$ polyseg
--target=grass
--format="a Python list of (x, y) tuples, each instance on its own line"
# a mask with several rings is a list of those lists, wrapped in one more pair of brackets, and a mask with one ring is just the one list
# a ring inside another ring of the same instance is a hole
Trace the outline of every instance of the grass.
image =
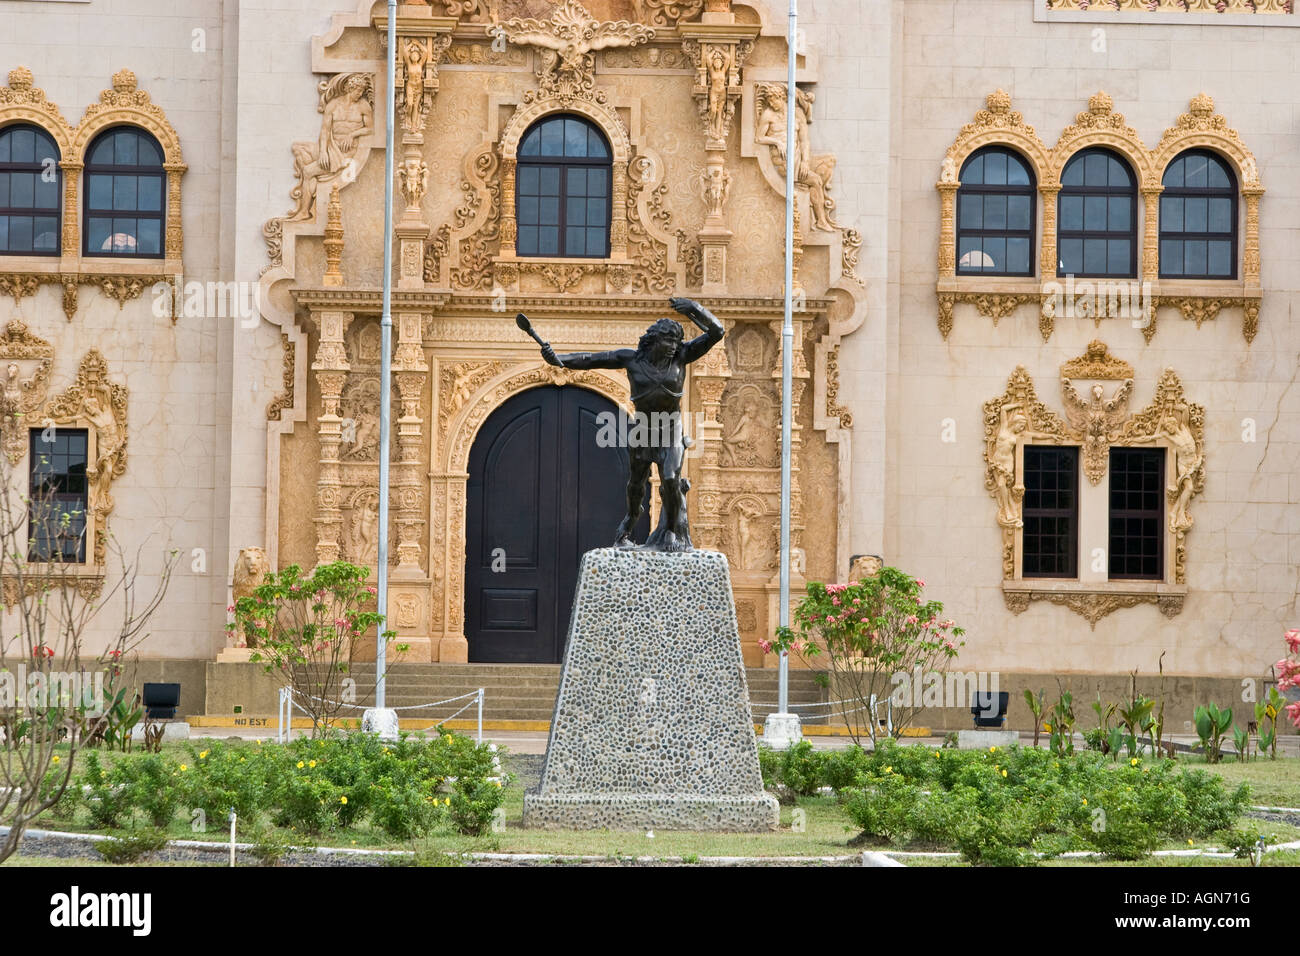
[[(524, 784), (515, 779), (504, 794), (505, 830), (474, 838), (441, 830), (416, 842), (400, 842), (365, 824), (304, 839), (304, 843), (325, 846), (406, 851), (437, 860), (438, 855), (472, 852), (526, 853), (559, 856), (680, 858), (691, 864), (707, 857), (798, 857), (851, 856), (860, 850), (848, 843), (856, 832), (836, 800), (829, 796), (801, 798), (796, 806), (803, 816), (801, 829), (792, 827), (795, 807), (782, 805), (780, 830), (762, 833), (634, 832), (606, 831), (557, 831), (524, 829), (522, 820)], [(1244, 780), (1252, 785), (1251, 803), (1300, 808), (1300, 758), (1258, 759), (1241, 765), (1234, 760), (1207, 766), (1202, 757), (1183, 757), (1179, 765), (1205, 768), (1220, 775), (1232, 786)], [(181, 810), (165, 832), (170, 839), (226, 841), (229, 830), (224, 820), (212, 820), (206, 833), (192, 829), (187, 811)], [(1152, 857), (1137, 863), (1144, 866), (1248, 866), (1250, 861), (1199, 857)], [(1277, 843), (1300, 840), (1300, 827), (1274, 821), (1248, 820)], [(83, 808), (72, 822), (45, 817), (35, 827), (78, 832), (98, 832)], [(16, 856), (11, 862), (18, 865), (87, 865), (88, 860)], [(1267, 856), (1269, 866), (1300, 864), (1300, 851), (1281, 851)], [(956, 858), (908, 857), (908, 865), (966, 865)], [(1052, 860), (1048, 865), (1131, 865), (1093, 859)], [(179, 758), (188, 753), (180, 743), (167, 743), (163, 750)], [(255, 742), (229, 740), (228, 747), (257, 747)], [(241, 825), (238, 839), (248, 841), (250, 831)], [(1186, 845), (1169, 843), (1163, 849), (1187, 849)], [(503, 758), (508, 771), (511, 759), (507, 753)], [(107, 865), (95, 858), (88, 865)], [(110, 761), (119, 755), (100, 753)], [(1213, 839), (1197, 846), (1213, 845)]]

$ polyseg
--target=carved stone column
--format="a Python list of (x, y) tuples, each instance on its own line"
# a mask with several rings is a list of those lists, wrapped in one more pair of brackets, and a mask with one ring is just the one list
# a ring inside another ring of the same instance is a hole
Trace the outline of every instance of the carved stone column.
[[(721, 512), (723, 495), (720, 461), (723, 427), (721, 419), (722, 396), (732, 375), (724, 344), (713, 349), (691, 367), (702, 416), (697, 421), (697, 433), (693, 437), (699, 445), (699, 463), (694, 470), (698, 484), (695, 493), (696, 513), (691, 520), (694, 537), (699, 547), (712, 550), (722, 550), (723, 516)], [(724, 320), (729, 333), (735, 324), (733, 320)]]
[(351, 313), (325, 311), (311, 314), (321, 334), (313, 367), (321, 397), (321, 410), (317, 423), (320, 452), (315, 522), (317, 533), (316, 555), (318, 564), (325, 564), (340, 560), (342, 531), (342, 485), (340, 469), (340, 448), (342, 440), (342, 419), (340, 415), (340, 401), (350, 368), (344, 343), (344, 334), (354, 318)]
[(1159, 260), (1159, 227), (1158, 220), (1159, 198), (1164, 186), (1156, 186), (1142, 186), (1141, 193), (1143, 198), (1145, 219), (1141, 266), (1141, 276), (1143, 281), (1158, 282)]
[(703, 294), (723, 294), (726, 289), (727, 252), (733, 233), (727, 226), (724, 208), (732, 177), (726, 168), (727, 140), (742, 90), (741, 65), (753, 47), (755, 27), (734, 24), (734, 16), (729, 11), (712, 14), (706, 23), (679, 23), (678, 28), (683, 37), (683, 50), (697, 69), (692, 93), (696, 100), (705, 138), (706, 162), (700, 185), (706, 208), (706, 219), (697, 237), (702, 248)]
[(1040, 259), (1040, 280), (1045, 283), (1055, 278), (1058, 272), (1059, 262), (1057, 247), (1057, 199), (1060, 187), (1056, 185), (1040, 185), (1039, 190), (1043, 213), (1042, 222), (1042, 237)]
[[(456, 18), (435, 17), (431, 6), (402, 5), (397, 19), (396, 38), (395, 104), (401, 129), (401, 158), (395, 164), (405, 208), (394, 228), (398, 245), (398, 289), (419, 289), (424, 287), (424, 247), (431, 229), (424, 220), (422, 202), (427, 190), (428, 169), (423, 157), (424, 131), (439, 88), (438, 64), (451, 42)], [(387, 14), (374, 17), (374, 27), (380, 31), (381, 47), (387, 50)]]
[(344, 285), (344, 279), (341, 269), (341, 260), (344, 247), (344, 232), (341, 215), (341, 203), (339, 195), (339, 186), (336, 182), (332, 187), (327, 209), (327, 221), (325, 226), (323, 243), (326, 259), (326, 269), (321, 283), (327, 287), (340, 287)]
[(78, 216), (80, 208), (80, 202), (78, 198), (78, 186), (83, 168), (83, 164), (74, 160), (61, 160), (59, 164), (63, 172), (64, 194), (62, 233), (62, 255), (66, 258), (76, 258), (80, 252), (80, 225)]
[(167, 175), (167, 185), (168, 193), (166, 218), (165, 255), (168, 271), (180, 270), (183, 248), (182, 212), (181, 205), (181, 178), (188, 166), (183, 163), (169, 162), (163, 164)]
[(1245, 203), (1245, 226), (1243, 248), (1242, 277), (1245, 283), (1247, 291), (1258, 291), (1260, 283), (1259, 217), (1259, 200), (1264, 191), (1263, 187), (1256, 185), (1245, 185), (1241, 190)]
[(954, 278), (956, 266), (955, 243), (955, 199), (960, 183), (956, 181), (940, 182), (935, 185), (941, 195), (941, 213), (938, 258), (938, 277), (940, 281)]
[[(810, 376), (804, 356), (804, 321), (796, 317), (793, 321), (794, 331), (791, 394), (791, 445), (790, 542), (791, 553), (790, 588), (792, 607), (804, 586), (802, 499), (800, 476), (801, 427), (799, 423), (801, 400)], [(767, 585), (769, 604), (769, 621), (774, 627), (779, 618), (779, 555), (778, 569)], [(774, 320), (769, 325), (778, 340), (777, 361), (771, 377), (777, 382), (779, 395), (782, 374), (784, 341), (782, 335), (783, 321)], [(776, 666), (777, 658), (771, 654), (765, 660), (765, 665)], [(779, 518), (773, 529), (779, 537)]]
[(421, 404), (428, 378), (428, 367), (425, 361), (421, 339), (422, 316), (418, 313), (400, 313), (397, 317), (398, 339), (394, 365), (394, 376), (400, 397), (401, 413), (397, 423), (398, 466), (396, 470), (397, 538), (398, 574), (421, 577), (421, 541), (425, 524), (421, 472), (422, 431)]
[(517, 160), (514, 156), (502, 157), (501, 174), (501, 203), (500, 256), (510, 258), (516, 256), (517, 222), (515, 199), (516, 191)]

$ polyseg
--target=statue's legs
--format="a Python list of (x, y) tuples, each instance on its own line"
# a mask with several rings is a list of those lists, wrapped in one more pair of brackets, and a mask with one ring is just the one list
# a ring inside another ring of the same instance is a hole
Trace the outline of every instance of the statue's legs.
[(631, 548), (636, 546), (631, 536), (641, 516), (644, 506), (645, 489), (652, 462), (640, 460), (634, 451), (631, 456), (629, 480), (627, 487), (627, 514), (617, 529), (615, 547)]
[(659, 524), (644, 546), (649, 549), (673, 552), (693, 550), (693, 545), (689, 536), (688, 519), (685, 495), (690, 486), (689, 480), (679, 477), (684, 453), (679, 434), (670, 447), (665, 449), (660, 463), (660, 489), (662, 508)]

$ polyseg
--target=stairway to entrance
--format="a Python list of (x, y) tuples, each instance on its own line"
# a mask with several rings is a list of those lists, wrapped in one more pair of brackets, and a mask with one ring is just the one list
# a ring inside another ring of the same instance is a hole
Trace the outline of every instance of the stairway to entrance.
[[(400, 663), (390, 666), (386, 683), (386, 705), (399, 708), (451, 698), (485, 688), (483, 720), (551, 720), (562, 668), (555, 664), (474, 664)], [(776, 669), (746, 668), (755, 722), (762, 723), (764, 716), (776, 709), (778, 690)], [(814, 671), (791, 670), (789, 688), (791, 706), (826, 701), (828, 693), (816, 681)], [(402, 712), (403, 717), (445, 719), (466, 702), (471, 705), (457, 718), (472, 720), (478, 715), (474, 701), (468, 700), (434, 708)], [(359, 663), (352, 666), (361, 704), (373, 703), (374, 663)], [(805, 724), (826, 724), (826, 708), (811, 710), (795, 706), (796, 713), (806, 714)]]

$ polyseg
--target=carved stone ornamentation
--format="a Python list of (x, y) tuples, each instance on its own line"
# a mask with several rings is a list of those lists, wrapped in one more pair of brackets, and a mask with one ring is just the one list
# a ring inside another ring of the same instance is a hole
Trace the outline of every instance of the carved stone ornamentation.
[(344, 185), (353, 180), (358, 172), (355, 161), (355, 153), (359, 142), (374, 132), (373, 100), (374, 94), (370, 75), (363, 73), (341, 73), (318, 83), (319, 102), (317, 110), (322, 114), (320, 133), (315, 143), (297, 142), (292, 145), (296, 183), (290, 193), (295, 205), (286, 218), (290, 222), (310, 220), (316, 216), (315, 199), (320, 185), (340, 178)]
[(625, 21), (598, 21), (576, 0), (565, 0), (557, 6), (549, 19), (515, 18), (487, 27), (489, 35), (505, 38), (508, 43), (539, 48), (540, 56), (537, 74), (539, 89), (534, 97), (553, 99), (565, 105), (577, 98), (591, 99), (594, 95), (595, 50), (634, 46), (648, 41), (656, 35), (653, 28)]
[[(796, 186), (808, 190), (814, 228), (830, 232), (839, 231), (833, 218), (835, 203), (831, 195), (831, 182), (836, 160), (833, 154), (813, 155), (810, 139), (809, 128), (811, 107), (815, 97), (812, 93), (797, 88), (796, 121), (796, 149), (798, 156), (795, 176)], [(754, 97), (757, 116), (754, 134), (754, 144), (769, 146), (772, 164), (781, 176), (785, 176), (786, 121), (787, 93), (785, 85), (776, 83), (756, 83)]]

